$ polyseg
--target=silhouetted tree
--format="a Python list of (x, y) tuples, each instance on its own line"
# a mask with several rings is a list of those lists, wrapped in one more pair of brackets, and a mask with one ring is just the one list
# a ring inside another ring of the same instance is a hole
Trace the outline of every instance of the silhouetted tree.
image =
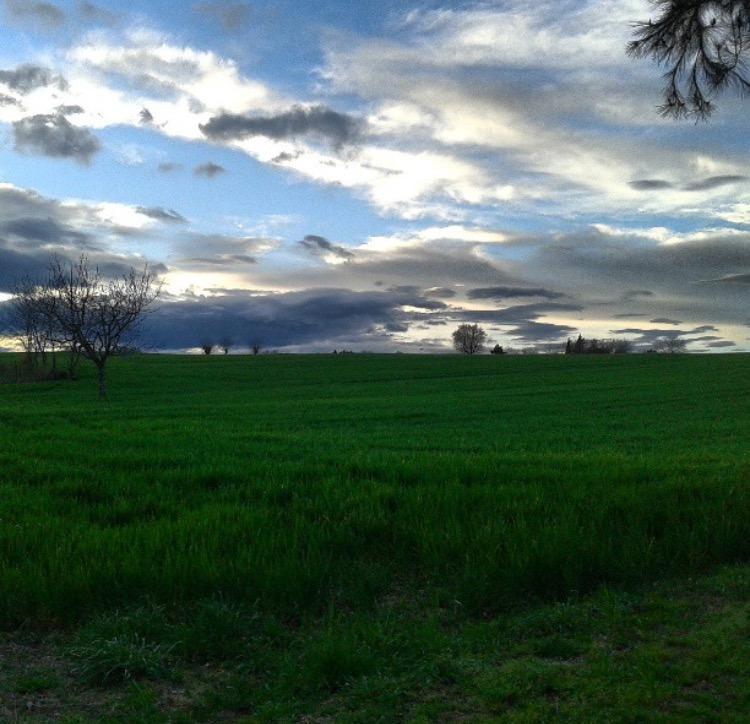
[(50, 321), (50, 327), (64, 344), (92, 362), (97, 367), (100, 399), (106, 398), (106, 365), (109, 358), (133, 339), (142, 320), (160, 293), (161, 286), (147, 265), (139, 272), (132, 268), (119, 278), (104, 279), (96, 267), (91, 267), (86, 256), (81, 256), (77, 263), (65, 266), (58, 258), (51, 263), (49, 280), (42, 290), (39, 297), (44, 313)]
[(502, 346), (498, 344), (495, 344), (491, 351), (491, 354), (496, 355), (502, 355), (504, 354), (504, 350)]
[(572, 342), (570, 338), (568, 338), (566, 343), (565, 350), (565, 354), (568, 355), (573, 353), (573, 346)]
[(750, 91), (750, 72), (746, 63), (748, 46), (750, 42), (750, 0), (653, 0), (658, 12), (657, 19), (636, 23), (633, 41), (628, 46), (628, 52), (633, 58), (650, 57), (667, 68), (665, 75), (664, 101), (660, 108), (662, 115), (678, 118), (688, 116), (704, 119), (709, 116), (714, 108), (712, 98), (732, 86), (742, 92)]
[(654, 350), (662, 353), (673, 354), (685, 352), (687, 347), (687, 343), (686, 340), (675, 337), (667, 337), (656, 340), (653, 346)]
[(483, 349), (487, 336), (485, 331), (476, 324), (462, 324), (453, 332), (453, 344), (456, 351), (465, 354), (472, 355), (478, 353)]
[(233, 340), (230, 336), (226, 336), (220, 341), (219, 346), (223, 353), (227, 355), (233, 345)]
[(253, 355), (258, 355), (260, 352), (262, 348), (262, 344), (260, 341), (256, 340), (251, 343), (250, 348), (251, 351)]
[(201, 351), (202, 349), (203, 354), (207, 356), (212, 354), (214, 347), (214, 343), (204, 342), (200, 346)]
[(55, 346), (52, 337), (51, 321), (46, 312), (46, 306), (43, 302), (42, 296), (44, 292), (43, 287), (28, 278), (24, 278), (15, 284), (12, 298), (9, 308), (9, 324), (10, 330), (17, 338), (25, 354), (25, 361), (29, 368), (37, 368), (40, 360), (45, 363), (47, 350)]

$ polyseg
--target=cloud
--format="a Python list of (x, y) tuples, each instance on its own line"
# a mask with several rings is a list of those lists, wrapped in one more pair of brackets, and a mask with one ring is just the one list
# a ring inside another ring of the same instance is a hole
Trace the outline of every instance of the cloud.
[(450, 299), (456, 297), (457, 293), (454, 289), (452, 289), (445, 287), (435, 287), (426, 289), (423, 292), (426, 297), (432, 297), (440, 299)]
[(32, 64), (23, 64), (12, 70), (0, 70), (0, 82), (9, 88), (22, 94), (27, 94), (38, 88), (53, 86), (62, 91), (68, 88), (67, 82), (62, 76), (55, 74), (48, 68)]
[(191, 232), (173, 240), (174, 252), (172, 258), (173, 267), (180, 270), (197, 270), (208, 267), (226, 267), (231, 269), (238, 264), (256, 264), (259, 257), (273, 251), (279, 244), (278, 240), (270, 237), (240, 236), (216, 233), (211, 234)]
[(194, 175), (208, 179), (212, 179), (217, 176), (226, 172), (226, 169), (220, 165), (212, 162), (208, 162), (197, 166), (194, 169)]
[(157, 166), (158, 171), (162, 173), (170, 173), (181, 169), (182, 165), (178, 163), (172, 162), (162, 162)]
[(171, 209), (167, 209), (160, 207), (137, 207), (137, 212), (155, 220), (170, 223), (186, 223), (187, 219), (177, 212)]
[(637, 190), (644, 190), (667, 189), (673, 188), (673, 184), (665, 180), (659, 179), (641, 179), (639, 180), (634, 180), (629, 182), (630, 187)]
[(4, 0), (4, 4), (6, 13), (11, 20), (25, 24), (36, 25), (41, 24), (49, 28), (56, 28), (62, 25), (65, 20), (65, 14), (54, 4), (40, 0)]
[(105, 25), (111, 25), (116, 22), (118, 15), (112, 11), (102, 8), (87, 0), (81, 0), (78, 4), (77, 9), (80, 16), (84, 21), (97, 23)]
[(651, 319), (649, 323), (656, 324), (667, 324), (679, 326), (684, 323), (682, 321), (665, 318), (659, 318)]
[(567, 325), (541, 322), (531, 321), (527, 321), (509, 330), (508, 334), (520, 341), (526, 342), (539, 343), (561, 341), (567, 336), (577, 331), (577, 328)]
[(556, 299), (564, 297), (564, 294), (541, 288), (510, 287), (506, 286), (497, 286), (495, 287), (477, 288), (469, 291), (467, 295), (469, 299), (493, 299), (497, 300), (509, 298), (534, 297), (539, 297), (547, 299)]
[(71, 158), (83, 164), (88, 164), (101, 147), (96, 137), (87, 129), (74, 126), (61, 114), (41, 114), (22, 119), (13, 123), (13, 128), (16, 151), (59, 158)]
[(202, 132), (213, 140), (231, 141), (243, 139), (253, 136), (263, 136), (277, 140), (293, 139), (310, 136), (324, 140), (337, 147), (354, 142), (361, 136), (361, 122), (350, 115), (338, 112), (321, 105), (308, 107), (296, 106), (282, 113), (266, 116), (251, 116), (231, 114), (222, 114), (211, 118), (209, 122), (200, 126)]
[(685, 185), (684, 189), (690, 191), (713, 190), (727, 185), (734, 184), (747, 180), (748, 177), (743, 175), (721, 175), (705, 178)]
[(740, 273), (736, 274), (729, 274), (716, 279), (704, 280), (704, 283), (716, 282), (720, 283), (739, 284), (750, 284), (750, 273)]
[[(51, 256), (72, 260), (83, 252), (106, 273), (121, 273), (132, 265), (140, 266), (145, 259), (135, 254), (114, 253), (111, 242), (136, 235), (143, 236), (154, 221), (138, 213), (136, 208), (115, 204), (86, 202), (75, 200), (62, 201), (43, 196), (31, 190), (19, 188), (8, 184), (0, 184), (0, 292), (11, 289), (15, 280), (22, 275), (37, 276), (46, 272)], [(167, 268), (156, 260), (154, 267), (157, 272), (165, 272)]]
[(634, 290), (626, 290), (622, 296), (622, 300), (626, 302), (638, 299), (654, 297), (656, 293), (650, 290), (636, 289)]
[(196, 3), (193, 7), (195, 11), (214, 19), (219, 22), (224, 30), (230, 32), (235, 32), (245, 27), (251, 16), (251, 8), (246, 2), (232, 2), (228, 0), (215, 0), (211, 1)]
[(308, 235), (298, 242), (300, 247), (315, 254), (330, 255), (338, 259), (349, 260), (355, 256), (352, 251), (342, 246), (334, 244), (327, 239), (323, 237), (315, 235)]
[(404, 333), (418, 317), (420, 313), (405, 312), (403, 308), (438, 309), (441, 303), (425, 299), (415, 294), (380, 292), (357, 292), (346, 289), (316, 289), (304, 291), (260, 295), (256, 293), (230, 290), (210, 296), (198, 296), (164, 304), (149, 318), (145, 332), (153, 345), (168, 349), (183, 349), (196, 346), (204, 339), (217, 339), (222, 335), (229, 335), (238, 340), (260, 339), (265, 348), (302, 348), (329, 351), (335, 347), (347, 346), (362, 349), (393, 348), (393, 335)]
[(0, 232), (5, 238), (20, 239), (26, 247), (29, 242), (33, 242), (33, 246), (41, 246), (52, 244), (72, 245), (82, 249), (89, 247), (92, 235), (77, 230), (68, 225), (50, 217), (46, 218), (34, 217), (20, 217), (0, 222)]
[(153, 122), (154, 118), (153, 114), (148, 110), (150, 109), (143, 107), (139, 113), (140, 122), (143, 124), (149, 124)]
[(73, 115), (85, 113), (85, 110), (79, 105), (61, 105), (56, 107), (56, 111), (60, 114), (65, 116), (69, 115)]

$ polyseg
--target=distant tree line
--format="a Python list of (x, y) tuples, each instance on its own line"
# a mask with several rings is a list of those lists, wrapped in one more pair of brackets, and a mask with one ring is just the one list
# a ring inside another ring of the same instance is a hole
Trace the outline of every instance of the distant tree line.
[[(198, 345), (200, 350), (204, 355), (209, 356), (217, 349), (225, 355), (228, 355), (233, 348), (235, 348), (235, 343), (233, 338), (229, 336), (224, 336), (218, 344), (205, 340)], [(254, 355), (259, 355), (263, 347), (262, 342), (258, 340), (253, 340), (248, 346), (250, 352)]]
[(565, 354), (625, 354), (632, 352), (632, 344), (629, 340), (621, 339), (598, 339), (596, 338), (588, 339), (579, 334), (578, 338), (575, 340), (568, 338), (565, 347)]

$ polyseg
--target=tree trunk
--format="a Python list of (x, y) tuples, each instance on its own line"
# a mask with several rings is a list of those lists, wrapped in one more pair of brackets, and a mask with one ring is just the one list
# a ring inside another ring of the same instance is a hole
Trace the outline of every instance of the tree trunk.
[(107, 394), (106, 387), (106, 380), (105, 367), (103, 363), (102, 365), (98, 366), (98, 375), (99, 395), (99, 399), (102, 400), (106, 399)]

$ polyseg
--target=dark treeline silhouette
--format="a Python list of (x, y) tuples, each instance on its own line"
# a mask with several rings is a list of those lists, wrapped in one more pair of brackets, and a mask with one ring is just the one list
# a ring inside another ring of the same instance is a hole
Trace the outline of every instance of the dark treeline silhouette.
[(588, 339), (579, 334), (577, 340), (568, 339), (565, 345), (565, 354), (625, 354), (632, 351), (632, 342), (622, 339)]

